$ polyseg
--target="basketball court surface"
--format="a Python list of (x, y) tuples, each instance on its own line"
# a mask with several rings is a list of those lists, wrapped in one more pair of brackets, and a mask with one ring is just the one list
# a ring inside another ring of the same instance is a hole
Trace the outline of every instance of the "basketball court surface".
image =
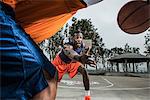
[[(131, 77), (121, 76), (88, 76), (90, 77), (91, 91), (91, 100), (150, 100), (150, 78)], [(65, 75), (60, 83), (59, 83), (57, 96), (56, 100), (84, 100), (84, 89), (82, 81), (82, 76), (78, 75), (73, 78), (74, 79), (69, 79), (68, 75)]]

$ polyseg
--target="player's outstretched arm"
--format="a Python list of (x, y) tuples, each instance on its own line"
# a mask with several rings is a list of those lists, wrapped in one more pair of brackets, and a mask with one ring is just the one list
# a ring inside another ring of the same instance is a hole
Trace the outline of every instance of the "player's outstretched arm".
[(63, 51), (65, 55), (69, 57), (69, 58), (74, 60), (77, 61), (81, 62), (83, 64), (87, 64), (91, 65), (91, 66), (96, 64), (94, 60), (90, 59), (90, 57), (92, 57), (86, 54), (80, 55), (75, 51), (74, 51), (72, 46), (70, 45), (64, 45), (64, 47)]

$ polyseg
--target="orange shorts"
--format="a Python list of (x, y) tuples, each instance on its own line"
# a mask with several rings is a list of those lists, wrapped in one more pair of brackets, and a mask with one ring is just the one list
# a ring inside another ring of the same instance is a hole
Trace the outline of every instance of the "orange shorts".
[(53, 61), (52, 62), (52, 63), (56, 68), (58, 71), (58, 81), (60, 81), (65, 73), (68, 72), (70, 78), (73, 78), (77, 73), (78, 69), (81, 64), (80, 62), (75, 62), (67, 63), (63, 62), (59, 56), (58, 54)]

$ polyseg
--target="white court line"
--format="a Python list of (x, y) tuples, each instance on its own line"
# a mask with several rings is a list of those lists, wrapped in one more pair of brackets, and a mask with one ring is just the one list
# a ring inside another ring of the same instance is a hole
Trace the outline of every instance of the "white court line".
[[(114, 86), (114, 84), (105, 78), (104, 77), (100, 77), (108, 83), (110, 84), (108, 86), (100, 87), (90, 87), (92, 91), (93, 90), (141, 90), (150, 89), (150, 87), (136, 88), (109, 88)], [(58, 87), (63, 88), (76, 89), (84, 89), (84, 87), (79, 87), (69, 86), (71, 85), (67, 86), (62, 86), (58, 85)]]
[[(91, 90), (143, 90), (150, 89), (150, 87), (136, 88), (112, 88), (98, 87), (91, 87)], [(84, 88), (85, 87), (80, 87), (66, 86), (59, 86), (61, 85), (57, 86), (61, 88), (74, 89), (79, 89), (83, 90)]]
[(110, 87), (114, 86), (114, 84), (105, 78), (101, 76), (102, 79), (106, 81), (106, 82), (110, 84), (111, 85), (106, 86), (107, 88)]
[[(89, 87), (92, 89), (101, 89), (107, 87), (108, 88), (114, 86), (114, 84), (105, 78), (103, 77), (101, 77), (102, 79), (106, 81), (109, 85), (104, 87)], [(59, 86), (61, 85), (57, 86), (63, 88), (68, 88), (79, 89), (83, 89), (83, 87), (77, 87), (71, 86), (69, 84), (70, 84), (74, 83), (72, 82), (68, 82), (69, 83), (68, 85), (69, 86)], [(67, 81), (68, 80), (62, 80), (62, 82), (66, 82), (67, 83)]]
[(142, 88), (104, 88), (100, 90), (143, 90), (150, 89), (150, 87), (144, 87)]

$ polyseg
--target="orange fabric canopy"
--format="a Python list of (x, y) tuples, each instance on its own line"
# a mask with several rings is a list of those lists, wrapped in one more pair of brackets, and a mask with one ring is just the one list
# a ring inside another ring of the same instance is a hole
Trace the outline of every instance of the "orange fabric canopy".
[(15, 10), (17, 22), (21, 24), (27, 33), (30, 34), (30, 35), (36, 43), (43, 41), (43, 40), (52, 36), (57, 32), (58, 32), (63, 25), (75, 14), (77, 10), (83, 8), (87, 6), (80, 2), (82, 0), (3, 0), (3, 2), (4, 2), (11, 5)]

